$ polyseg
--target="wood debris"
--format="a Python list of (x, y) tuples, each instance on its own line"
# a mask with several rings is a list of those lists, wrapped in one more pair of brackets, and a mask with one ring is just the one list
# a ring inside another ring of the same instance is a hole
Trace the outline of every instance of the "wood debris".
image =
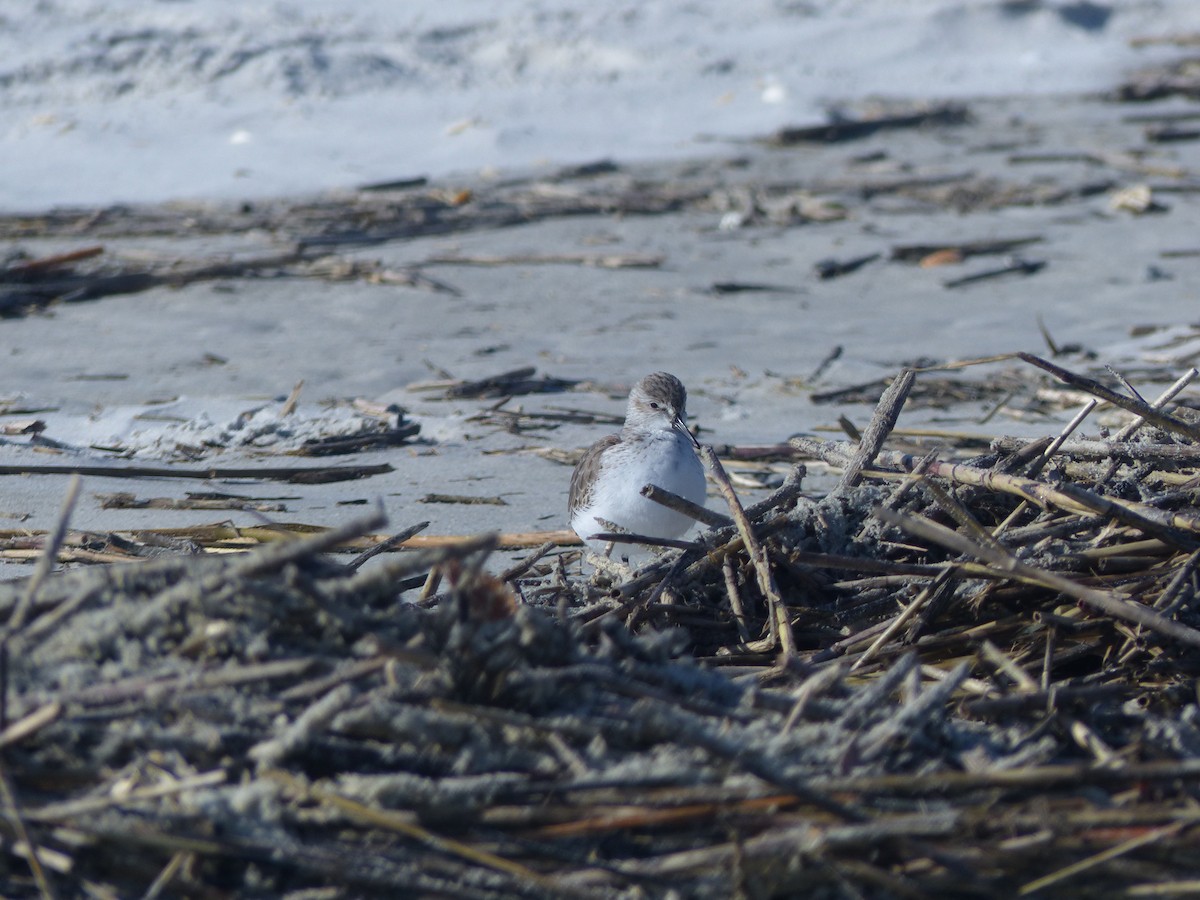
[[(182, 529), (155, 559), (51, 574), (45, 560), (75, 554), (128, 559), (138, 534), (98, 543), (63, 523), (56, 536), (7, 535), (44, 561), (38, 576), (0, 585), (3, 670), (0, 733), (9, 792), (0, 837), (12, 860), (0, 875), (5, 896), (104, 889), (109, 894), (320, 891), (335, 885), (354, 895), (394, 896), (402, 892), (489, 898), (657, 896), (805, 895), (1139, 895), (1192, 878), (1200, 718), (1193, 681), (1200, 670), (1200, 455), (1180, 382), (1153, 402), (1030, 356), (1037, 377), (1062, 381), (1133, 418), (1114, 438), (1077, 436), (1087, 413), (1045, 440), (999, 440), (974, 457), (953, 444), (919, 457), (887, 447), (898, 412), (931, 373), (907, 371), (890, 380), (859, 444), (796, 438), (787, 446), (745, 449), (779, 459), (813, 458), (845, 470), (837, 490), (822, 498), (803, 495), (801, 466), (768, 498), (744, 507), (712, 451), (705, 451), (731, 516), (632, 572), (614, 564), (586, 579), (551, 535), (528, 535), (529, 557), (497, 575), (484, 565), (503, 537), (425, 538), (422, 523), (389, 536), (378, 514), (338, 529)], [(360, 553), (349, 566), (328, 553), (336, 548)], [(41, 875), (24, 864), (34, 847)]]
[(966, 124), (970, 118), (968, 107), (961, 104), (945, 103), (917, 109), (892, 111), (886, 110), (869, 112), (861, 117), (835, 112), (827, 123), (810, 126), (782, 128), (767, 140), (774, 146), (787, 146), (811, 142), (830, 143), (862, 139), (886, 130), (935, 126), (946, 127)]

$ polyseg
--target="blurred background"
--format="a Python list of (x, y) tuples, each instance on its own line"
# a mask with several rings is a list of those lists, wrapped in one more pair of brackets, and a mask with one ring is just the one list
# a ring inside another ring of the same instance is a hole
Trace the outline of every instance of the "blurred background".
[(0, 210), (182, 199), (224, 199), (314, 192), (395, 179), (530, 168), (611, 158), (625, 162), (730, 152), (726, 145), (788, 125), (821, 122), (837, 105), (873, 96), (922, 99), (1107, 90), (1122, 72), (1180, 52), (1171, 42), (1200, 32), (1200, 5), (1191, 0), (1122, 0), (1114, 3), (1023, 0), (834, 0), (828, 3), (799, 0), (669, 0), (648, 4), (548, 0), (496, 3), (467, 0), (319, 0), (248, 5), (234, 0), (0, 0)]

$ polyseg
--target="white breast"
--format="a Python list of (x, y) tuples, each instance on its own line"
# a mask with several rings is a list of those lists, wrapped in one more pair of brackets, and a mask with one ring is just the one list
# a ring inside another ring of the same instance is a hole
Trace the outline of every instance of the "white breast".
[(703, 467), (685, 436), (672, 432), (658, 432), (644, 441), (616, 444), (605, 453), (589, 503), (574, 514), (571, 524), (573, 529), (583, 537), (608, 529), (595, 520), (597, 516), (614, 523), (630, 533), (662, 538), (679, 538), (695, 523), (691, 519), (645, 498), (639, 493), (645, 484), (654, 484), (698, 504), (704, 504), (706, 489)]

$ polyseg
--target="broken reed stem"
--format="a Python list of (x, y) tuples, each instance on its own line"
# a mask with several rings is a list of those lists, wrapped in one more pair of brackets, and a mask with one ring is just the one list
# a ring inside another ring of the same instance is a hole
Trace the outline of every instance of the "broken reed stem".
[(1200, 429), (1171, 416), (1161, 412), (1144, 401), (1122, 395), (1094, 380), (1069, 371), (1032, 354), (1022, 352), (1017, 354), (1020, 359), (1046, 371), (1062, 382), (1091, 394), (1111, 404), (1134, 414), (1166, 431), (1183, 437), (1194, 443), (1200, 443)]
[(509, 582), (523, 575), (552, 550), (557, 545), (552, 541), (546, 541), (536, 548), (522, 560), (505, 570), (498, 576), (500, 581)]
[(1185, 582), (1193, 575), (1200, 560), (1200, 549), (1193, 552), (1175, 574), (1165, 589), (1155, 601), (1153, 607), (1165, 615), (1174, 609), (1176, 600), (1180, 595)]
[[(1160, 409), (1196, 376), (1197, 370), (1192, 368), (1182, 376), (1149, 405), (1154, 409)], [(1138, 416), (1121, 429), (1115, 437), (1116, 441), (1127, 442), (1145, 422), (1145, 417)], [(1108, 483), (1120, 467), (1121, 461), (1115, 458), (1110, 460), (1107, 470), (1096, 481), (1095, 486), (1098, 488)], [(1136, 395), (1136, 391), (1123, 376), (1113, 372), (1120, 379), (1130, 393)], [(1143, 401), (1139, 394), (1136, 399)], [(1111, 366), (1108, 371), (1112, 372)]]
[(954, 574), (953, 569), (943, 569), (931, 583), (922, 589), (921, 593), (896, 616), (887, 627), (867, 648), (852, 665), (850, 671), (854, 672), (872, 660), (878, 651), (882, 647), (923, 608), (939, 587), (948, 582)]
[(983, 527), (969, 510), (964, 506), (948, 491), (929, 479), (923, 478), (919, 484), (933, 497), (937, 505), (981, 544), (999, 547), (999, 543), (988, 530)]
[(1071, 420), (1060, 432), (1050, 444), (1030, 465), (1025, 474), (1030, 478), (1035, 478), (1067, 439), (1077, 429), (1096, 407), (1099, 401), (1092, 399), (1087, 401)]
[[(1026, 477), (1036, 478), (1045, 466), (1070, 435), (1077, 429), (1098, 404), (1097, 400), (1092, 399), (1087, 402), (1057, 436), (1027, 468)], [(993, 538), (999, 538), (1029, 507), (1030, 501), (1023, 499), (1013, 510), (992, 532)]]
[[(1178, 596), (1187, 596), (1182, 589), (1187, 580), (1193, 576), (1197, 564), (1200, 560), (1200, 549), (1192, 553), (1178, 569), (1166, 587), (1150, 606), (1164, 616), (1170, 616), (1176, 608)], [(1119, 656), (1120, 661), (1125, 663), (1127, 656), (1137, 652), (1137, 640), (1141, 635), (1140, 628), (1127, 638)]]
[[(927, 474), (965, 485), (971, 485), (1011, 494), (1026, 499), (1043, 508), (1053, 505), (1072, 513), (1095, 513), (1107, 516), (1160, 537), (1169, 543), (1189, 550), (1194, 548), (1195, 540), (1191, 535), (1200, 535), (1200, 516), (1164, 511), (1148, 505), (1115, 497), (1106, 497), (1067, 482), (1053, 485), (1020, 476), (972, 467), (963, 464), (934, 462), (927, 467)], [(826, 442), (797, 436), (789, 440), (795, 447), (837, 464), (844, 464), (849, 457), (851, 445), (838, 442)], [(909, 470), (918, 463), (912, 455), (885, 450), (878, 455), (878, 463), (902, 470)], [(876, 477), (894, 476), (902, 473), (888, 470), (868, 470), (864, 473)]]
[(77, 474), (71, 478), (62, 502), (55, 528), (47, 537), (33, 573), (0, 637), (0, 732), (8, 728), (9, 651), (12, 638), (20, 632), (42, 586), (56, 563), (81, 486), (81, 477)]
[(258, 551), (246, 555), (233, 563), (230, 569), (230, 577), (252, 577), (268, 571), (276, 570), (289, 563), (308, 557), (320, 554), (386, 525), (387, 518), (380, 503), (373, 512), (335, 527), (302, 539), (280, 541), (273, 544), (268, 544)]
[(1076, 599), (1109, 616), (1146, 627), (1150, 631), (1194, 647), (1200, 647), (1200, 631), (1165, 618), (1147, 607), (1123, 596), (1086, 587), (1054, 572), (1039, 569), (1023, 562), (1003, 550), (975, 543), (957, 532), (922, 517), (904, 515), (878, 507), (874, 513), (883, 521), (921, 538), (937, 543), (954, 551), (987, 561), (999, 569), (1027, 581), (1041, 585)]
[(981, 653), (985, 659), (1015, 682), (1021, 691), (1028, 693), (1038, 692), (1038, 683), (1008, 656), (1002, 651), (989, 639), (985, 638), (980, 645)]
[(53, 802), (26, 811), (26, 820), (42, 824), (55, 824), (66, 823), (90, 813), (178, 795), (205, 787), (213, 787), (224, 784), (229, 778), (225, 770), (217, 769), (171, 780), (167, 782), (133, 789), (124, 795), (114, 796), (110, 794), (86, 796), (61, 802)]
[(794, 655), (796, 647), (785, 605), (778, 590), (765, 549), (753, 534), (753, 529), (721, 463), (710, 445), (700, 445), (699, 454), (708, 467), (718, 488), (728, 503), (732, 516), (757, 575), (760, 589), (768, 604), (770, 630), (778, 640), (780, 650), (787, 656)]
[(719, 513), (714, 512), (699, 504), (694, 503), (670, 491), (653, 484), (647, 484), (641, 488), (641, 494), (651, 501), (677, 512), (711, 528), (727, 527), (733, 524), (732, 519)]
[(140, 900), (157, 900), (183, 867), (196, 858), (196, 854), (190, 851), (180, 850), (174, 853), (147, 890)]
[[(1077, 439), (1066, 442), (1056, 451), (1060, 454), (1080, 459), (1094, 460), (1117, 459), (1124, 461), (1180, 464), (1200, 464), (1200, 446), (1185, 444), (1141, 443), (1134, 441), (1118, 442), (1109, 440)], [(992, 441), (993, 449), (1003, 452), (1018, 450), (1035, 443), (1021, 438), (1001, 437)]]
[(873, 415), (843, 473), (835, 491), (842, 492), (858, 484), (864, 468), (871, 464), (894, 428), (900, 413), (915, 380), (915, 373), (910, 369), (904, 369), (895, 377), (879, 399)]
[(392, 550), (410, 539), (431, 525), (429, 521), (424, 521), (409, 527), (384, 540), (360, 554), (346, 564), (347, 569), (353, 571), (358, 569), (366, 562), (375, 556)]
[(791, 507), (800, 496), (803, 489), (802, 482), (807, 473), (806, 467), (801, 463), (795, 463), (788, 472), (782, 485), (767, 497), (751, 506), (745, 510), (747, 518), (752, 522), (757, 520), (769, 512), (780, 511)]
[(475, 863), (546, 889), (554, 888), (554, 883), (540, 874), (520, 864), (484, 850), (456, 840), (438, 835), (408, 820), (401, 812), (373, 808), (318, 785), (307, 785), (288, 772), (277, 769), (264, 771), (264, 777), (275, 781), (293, 794), (310, 798), (335, 809), (354, 821), (397, 832), (422, 843), (437, 851)]
[(76, 473), (71, 478), (62, 502), (54, 530), (47, 535), (42, 551), (24, 594), (9, 620), (5, 632), (5, 641), (11, 635), (20, 631), (41, 587), (55, 565), (59, 551), (65, 539), (70, 519), (77, 501), (81, 485), (81, 477)]
[(1050, 691), (1054, 656), (1055, 644), (1058, 632), (1057, 626), (1050, 622), (1045, 629), (1046, 635), (1041, 677), (1039, 685), (1041, 692)]
[(740, 640), (744, 645), (750, 641), (749, 633), (746, 623), (745, 613), (737, 586), (735, 573), (730, 558), (726, 557), (722, 562), (722, 569), (726, 591)]
[[(1151, 408), (1159, 410), (1172, 399), (1197, 377), (1200, 373), (1196, 368), (1192, 367), (1176, 380), (1173, 384), (1151, 403)], [(1144, 417), (1139, 415), (1131, 422), (1118, 431), (1112, 440), (1119, 441), (1128, 441), (1146, 421)]]
[(56, 721), (64, 714), (64, 707), (59, 701), (55, 700), (39, 707), (0, 731), (0, 749), (4, 748), (17, 743)]
[(1018, 892), (1018, 896), (1025, 896), (1035, 893), (1093, 867), (1117, 858), (1138, 848), (1174, 834), (1194, 823), (1188, 822), (1178, 822), (1159, 829), (1149, 831), (1113, 846), (1106, 850), (1086, 858), (1026, 884)]
[(294, 386), (289, 394), (280, 410), (279, 414), (282, 419), (291, 416), (294, 412), (298, 404), (301, 393), (305, 383), (301, 378)]

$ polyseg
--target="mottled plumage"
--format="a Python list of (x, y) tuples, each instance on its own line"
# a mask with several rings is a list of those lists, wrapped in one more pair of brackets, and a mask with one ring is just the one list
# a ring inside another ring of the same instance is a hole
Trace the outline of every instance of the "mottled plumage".
[[(698, 504), (703, 504), (706, 488), (703, 467), (694, 450), (695, 441), (686, 427), (686, 391), (676, 376), (659, 372), (644, 377), (630, 392), (624, 427), (619, 433), (607, 436), (591, 446), (578, 463), (571, 478), (568, 506), (571, 527), (586, 541), (593, 534), (611, 530), (596, 518), (607, 520), (629, 533), (662, 538), (681, 537), (693, 524), (691, 519), (645, 498), (639, 493), (645, 484), (654, 484)], [(589, 542), (598, 547), (602, 542)]]

